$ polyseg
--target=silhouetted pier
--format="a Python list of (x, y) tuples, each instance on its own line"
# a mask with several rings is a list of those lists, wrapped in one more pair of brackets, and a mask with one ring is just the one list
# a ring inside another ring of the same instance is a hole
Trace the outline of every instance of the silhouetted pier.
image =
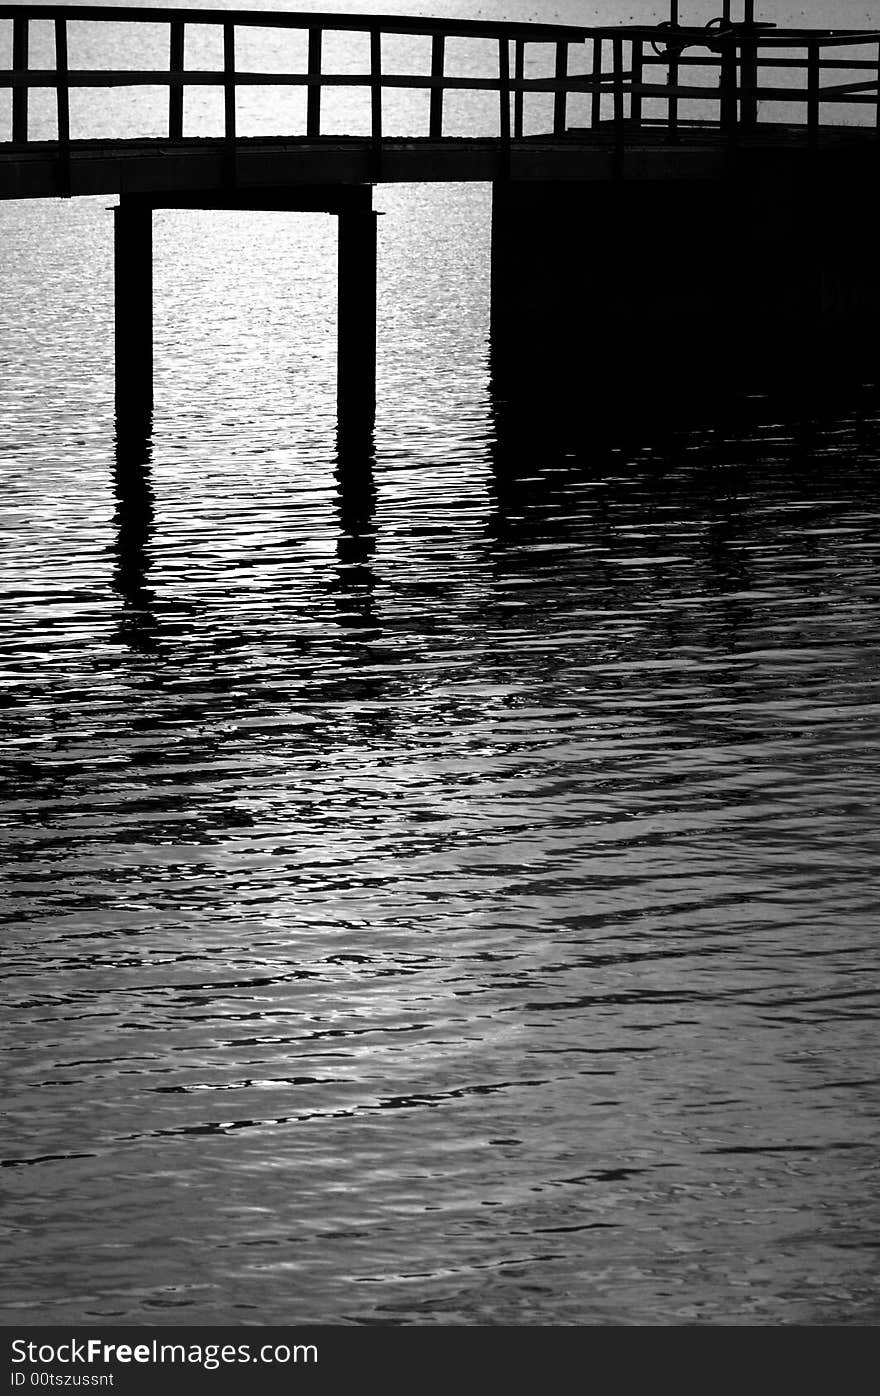
[[(147, 411), (152, 401), (152, 211), (164, 207), (324, 210), (339, 218), (339, 397), (341, 422), (371, 422), (375, 404), (376, 226), (371, 187), (377, 182), (485, 180), (493, 185), (492, 316), (496, 372), (562, 364), (582, 375), (615, 357), (713, 357), (718, 367), (769, 348), (776, 356), (814, 330), (850, 338), (863, 327), (875, 335), (880, 303), (874, 228), (880, 135), (880, 32), (782, 29), (756, 22), (751, 0), (736, 19), (729, 0), (709, 27), (669, 24), (604, 28), (315, 13), (0, 4), (0, 22), (10, 33), (11, 67), (0, 73), (0, 86), (12, 92), (8, 139), (0, 144), (0, 198), (116, 194), (116, 400), (121, 411)], [(71, 95), (111, 90), (164, 90), (164, 135), (98, 137), (76, 133)], [(305, 91), (301, 129), (249, 136), (239, 120), (239, 95), (251, 88)], [(238, 61), (242, 36), (253, 30), (297, 31), (304, 55), (299, 70), (251, 71)], [(120, 69), (77, 67), (80, 35), (96, 26), (129, 27), (131, 66)], [(326, 113), (326, 94), (349, 87), (369, 93), (368, 127), (360, 133), (334, 131)], [(447, 93), (490, 94), (493, 130), (463, 135), (450, 125)], [(199, 87), (222, 92), (222, 128), (214, 135), (191, 133), (187, 94)], [(328, 34), (359, 35), (369, 59), (362, 72), (331, 71), (324, 60)], [(385, 117), (389, 95), (403, 91), (423, 95), (422, 128), (391, 134)], [(210, 69), (188, 63), (194, 31), (217, 33), (222, 61)], [(165, 66), (138, 66), (144, 25), (161, 29)], [(413, 46), (412, 67), (385, 61), (391, 41)], [(38, 120), (30, 97), (37, 90), (51, 94), (52, 130), (42, 101)], [(572, 336), (579, 346), (576, 365), (570, 364)]]

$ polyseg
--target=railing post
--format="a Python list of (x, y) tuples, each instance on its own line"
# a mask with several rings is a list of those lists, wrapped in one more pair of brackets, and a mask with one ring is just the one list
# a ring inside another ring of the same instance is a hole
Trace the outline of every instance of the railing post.
[[(436, 140), (442, 137), (444, 90), (442, 86), (431, 88), (430, 101), (429, 130), (430, 138)], [(442, 82), (445, 74), (445, 34), (435, 34), (432, 39), (431, 77), (434, 82)]]
[(234, 143), (236, 138), (235, 42), (235, 22), (225, 21), (223, 25), (224, 49), (224, 93), (225, 137), (228, 142)]
[(753, 128), (757, 121), (758, 102), (757, 97), (758, 75), (758, 42), (751, 36), (743, 37), (740, 53), (740, 79), (741, 83), (740, 104), (740, 123), (745, 128)]
[(235, 74), (235, 26), (233, 21), (224, 21), (223, 26), (224, 54), (224, 130), (226, 145), (226, 165), (225, 176), (226, 182), (234, 185), (236, 181), (236, 97)]
[(54, 23), (56, 70), (57, 82), (56, 93), (57, 131), (60, 156), (59, 181), (61, 192), (65, 195), (70, 195), (70, 136), (68, 70), (68, 49), (66, 19), (56, 18)]
[(731, 143), (735, 142), (737, 133), (737, 54), (735, 38), (726, 36), (720, 41), (720, 67), (719, 120), (721, 131)]
[(613, 70), (613, 116), (615, 128), (621, 127), (624, 119), (623, 53), (623, 41), (621, 36), (615, 36), (612, 40)]
[(743, 0), (743, 20), (744, 30), (740, 52), (740, 93), (739, 116), (741, 127), (748, 129), (754, 127), (757, 121), (758, 49), (757, 41), (754, 35), (754, 22), (755, 0)]
[(591, 127), (596, 128), (601, 122), (601, 82), (603, 74), (603, 42), (601, 37), (595, 36), (592, 43), (592, 71), (591, 75), (593, 84), (591, 102)]
[(811, 149), (816, 147), (818, 142), (819, 112), (820, 53), (818, 41), (811, 39), (808, 44), (807, 105), (807, 127), (808, 143)]
[(876, 122), (876, 127), (880, 131), (880, 46), (878, 46), (876, 79), (877, 81)]
[(309, 29), (308, 52), (308, 69), (309, 85), (307, 91), (307, 114), (306, 133), (309, 138), (320, 136), (321, 90), (320, 82), (322, 55), (322, 29), (313, 27)]
[(630, 112), (632, 124), (636, 127), (641, 127), (642, 102), (641, 94), (636, 92), (636, 87), (642, 85), (643, 75), (643, 41), (635, 38), (632, 42), (632, 53), (631, 62), (632, 76), (631, 81), (632, 87), (630, 101)]
[(623, 173), (624, 117), (623, 47), (622, 37), (614, 36), (612, 43), (613, 67), (612, 71), (613, 85), (613, 123), (614, 145), (614, 178), (621, 178)]
[(382, 76), (381, 31), (374, 29), (370, 35), (371, 65), (371, 128), (373, 152), (374, 177), (378, 178), (380, 173), (382, 146)]
[[(671, 45), (667, 51), (669, 55), (669, 62), (667, 84), (670, 89), (677, 89), (679, 81), (679, 57), (680, 51), (677, 46)], [(677, 96), (669, 95), (667, 119), (671, 142), (676, 143), (678, 139), (678, 116), (679, 104)]]
[[(523, 136), (524, 106), (524, 90), (518, 85), (514, 91), (514, 109), (513, 132), (514, 137), (518, 139)], [(514, 73), (515, 79), (518, 84), (524, 80), (524, 69), (525, 41), (518, 38), (515, 42), (514, 56)]]
[[(184, 65), (185, 26), (182, 21), (172, 21), (170, 25), (170, 54), (169, 69), (172, 77), (183, 74)], [(183, 135), (183, 86), (172, 83), (169, 87), (169, 138), (173, 141), (181, 140)]]
[(499, 40), (499, 135), (501, 151), (500, 169), (502, 178), (508, 178), (510, 171), (510, 142), (511, 132), (509, 39), (505, 37)]
[[(555, 91), (554, 102), (554, 114), (553, 135), (559, 136), (564, 134), (566, 125), (566, 109), (567, 93), (564, 89)], [(568, 59), (568, 41), (559, 41), (556, 46), (555, 81), (563, 82), (567, 79)]]
[[(12, 102), (12, 142), (23, 143), (27, 142), (28, 118), (28, 88), (24, 86), (13, 87)], [(13, 41), (12, 64), (15, 73), (25, 76), (28, 68), (28, 19), (23, 16), (18, 16), (13, 19)]]

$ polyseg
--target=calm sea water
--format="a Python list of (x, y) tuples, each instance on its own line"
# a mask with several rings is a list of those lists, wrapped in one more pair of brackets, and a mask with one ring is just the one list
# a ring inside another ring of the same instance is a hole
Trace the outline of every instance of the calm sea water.
[[(593, 443), (560, 430), (551, 404), (533, 403), (531, 432), (505, 430), (488, 361), (489, 192), (482, 186), (380, 187), (379, 403), (371, 484), (353, 491), (335, 444), (335, 223), (320, 215), (156, 213), (156, 408), (151, 441), (115, 446), (112, 392), (112, 199), (3, 205), (0, 321), (2, 918), (4, 1322), (660, 1323), (876, 1323), (880, 1317), (877, 1044), (880, 721), (880, 391), (854, 381), (833, 401), (757, 395), (713, 416), (695, 402), (672, 427), (633, 416)], [(581, 7), (557, 5), (539, 13), (579, 19)]]

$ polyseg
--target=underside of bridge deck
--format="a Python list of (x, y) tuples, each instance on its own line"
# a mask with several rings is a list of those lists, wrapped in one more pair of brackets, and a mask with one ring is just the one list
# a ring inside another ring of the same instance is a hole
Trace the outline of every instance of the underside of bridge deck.
[[(788, 128), (763, 128), (761, 138), (741, 143), (734, 152), (717, 132), (690, 136), (673, 145), (641, 135), (619, 144), (605, 131), (513, 140), (506, 148), (495, 138), (385, 139), (378, 147), (365, 137), (328, 137), (318, 140), (275, 138), (239, 139), (232, 147), (221, 138), (172, 143), (163, 140), (73, 141), (62, 158), (55, 143), (0, 147), (0, 199), (129, 193), (181, 195), (240, 190), (273, 190), (304, 185), (341, 186), (374, 183), (513, 180), (529, 183), (552, 181), (604, 182), (621, 179), (632, 182), (720, 180), (728, 175), (732, 159), (752, 151), (774, 150), (795, 158), (806, 153), (802, 142), (789, 137)], [(825, 128), (819, 150), (849, 148), (876, 153), (878, 139), (872, 131)]]

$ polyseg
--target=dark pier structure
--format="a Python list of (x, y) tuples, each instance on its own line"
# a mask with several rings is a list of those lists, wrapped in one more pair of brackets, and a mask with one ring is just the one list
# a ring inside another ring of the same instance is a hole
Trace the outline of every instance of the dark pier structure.
[[(0, 72), (0, 87), (11, 91), (10, 139), (0, 144), (0, 198), (116, 195), (116, 404), (121, 422), (148, 415), (152, 404), (152, 212), (157, 208), (324, 210), (339, 219), (338, 383), (340, 431), (356, 435), (371, 430), (376, 394), (376, 222), (371, 188), (386, 182), (484, 181), (492, 183), (492, 371), (496, 387), (565, 382), (577, 394), (604, 382), (620, 394), (635, 380), (739, 376), (785, 361), (796, 371), (823, 355), (827, 363), (875, 351), (880, 305), (876, 220), (880, 149), (880, 32), (780, 29), (755, 19), (753, 0), (724, 1), (720, 17), (704, 28), (681, 23), (676, 3), (666, 25), (601, 28), (312, 13), (0, 4), (0, 24), (11, 30), (11, 68)], [(166, 89), (166, 135), (94, 139), (71, 129), (71, 92), (139, 88)], [(237, 117), (238, 94), (251, 87), (305, 90), (303, 129), (264, 136), (242, 135)], [(298, 71), (250, 72), (238, 64), (237, 42), (251, 29), (300, 31), (304, 59)], [(94, 25), (132, 26), (132, 66), (116, 71), (75, 67), (75, 31)], [(328, 129), (321, 101), (330, 88), (367, 89), (370, 129), (355, 135)], [(463, 136), (449, 130), (449, 92), (490, 94), (492, 129)], [(210, 137), (187, 134), (187, 92), (201, 86), (221, 90), (223, 133)], [(423, 94), (424, 122), (420, 131), (390, 135), (382, 128), (387, 95), (400, 88)], [(323, 59), (328, 33), (359, 33), (370, 58), (361, 73), (330, 71)], [(223, 62), (208, 70), (192, 66), (190, 38), (194, 27), (215, 29)], [(164, 67), (137, 66), (137, 34), (144, 25), (162, 27)], [(387, 43), (404, 37), (425, 57), (404, 73), (383, 61)], [(35, 129), (28, 98), (36, 88), (52, 94), (54, 130)], [(31, 61), (39, 33), (42, 65)]]

